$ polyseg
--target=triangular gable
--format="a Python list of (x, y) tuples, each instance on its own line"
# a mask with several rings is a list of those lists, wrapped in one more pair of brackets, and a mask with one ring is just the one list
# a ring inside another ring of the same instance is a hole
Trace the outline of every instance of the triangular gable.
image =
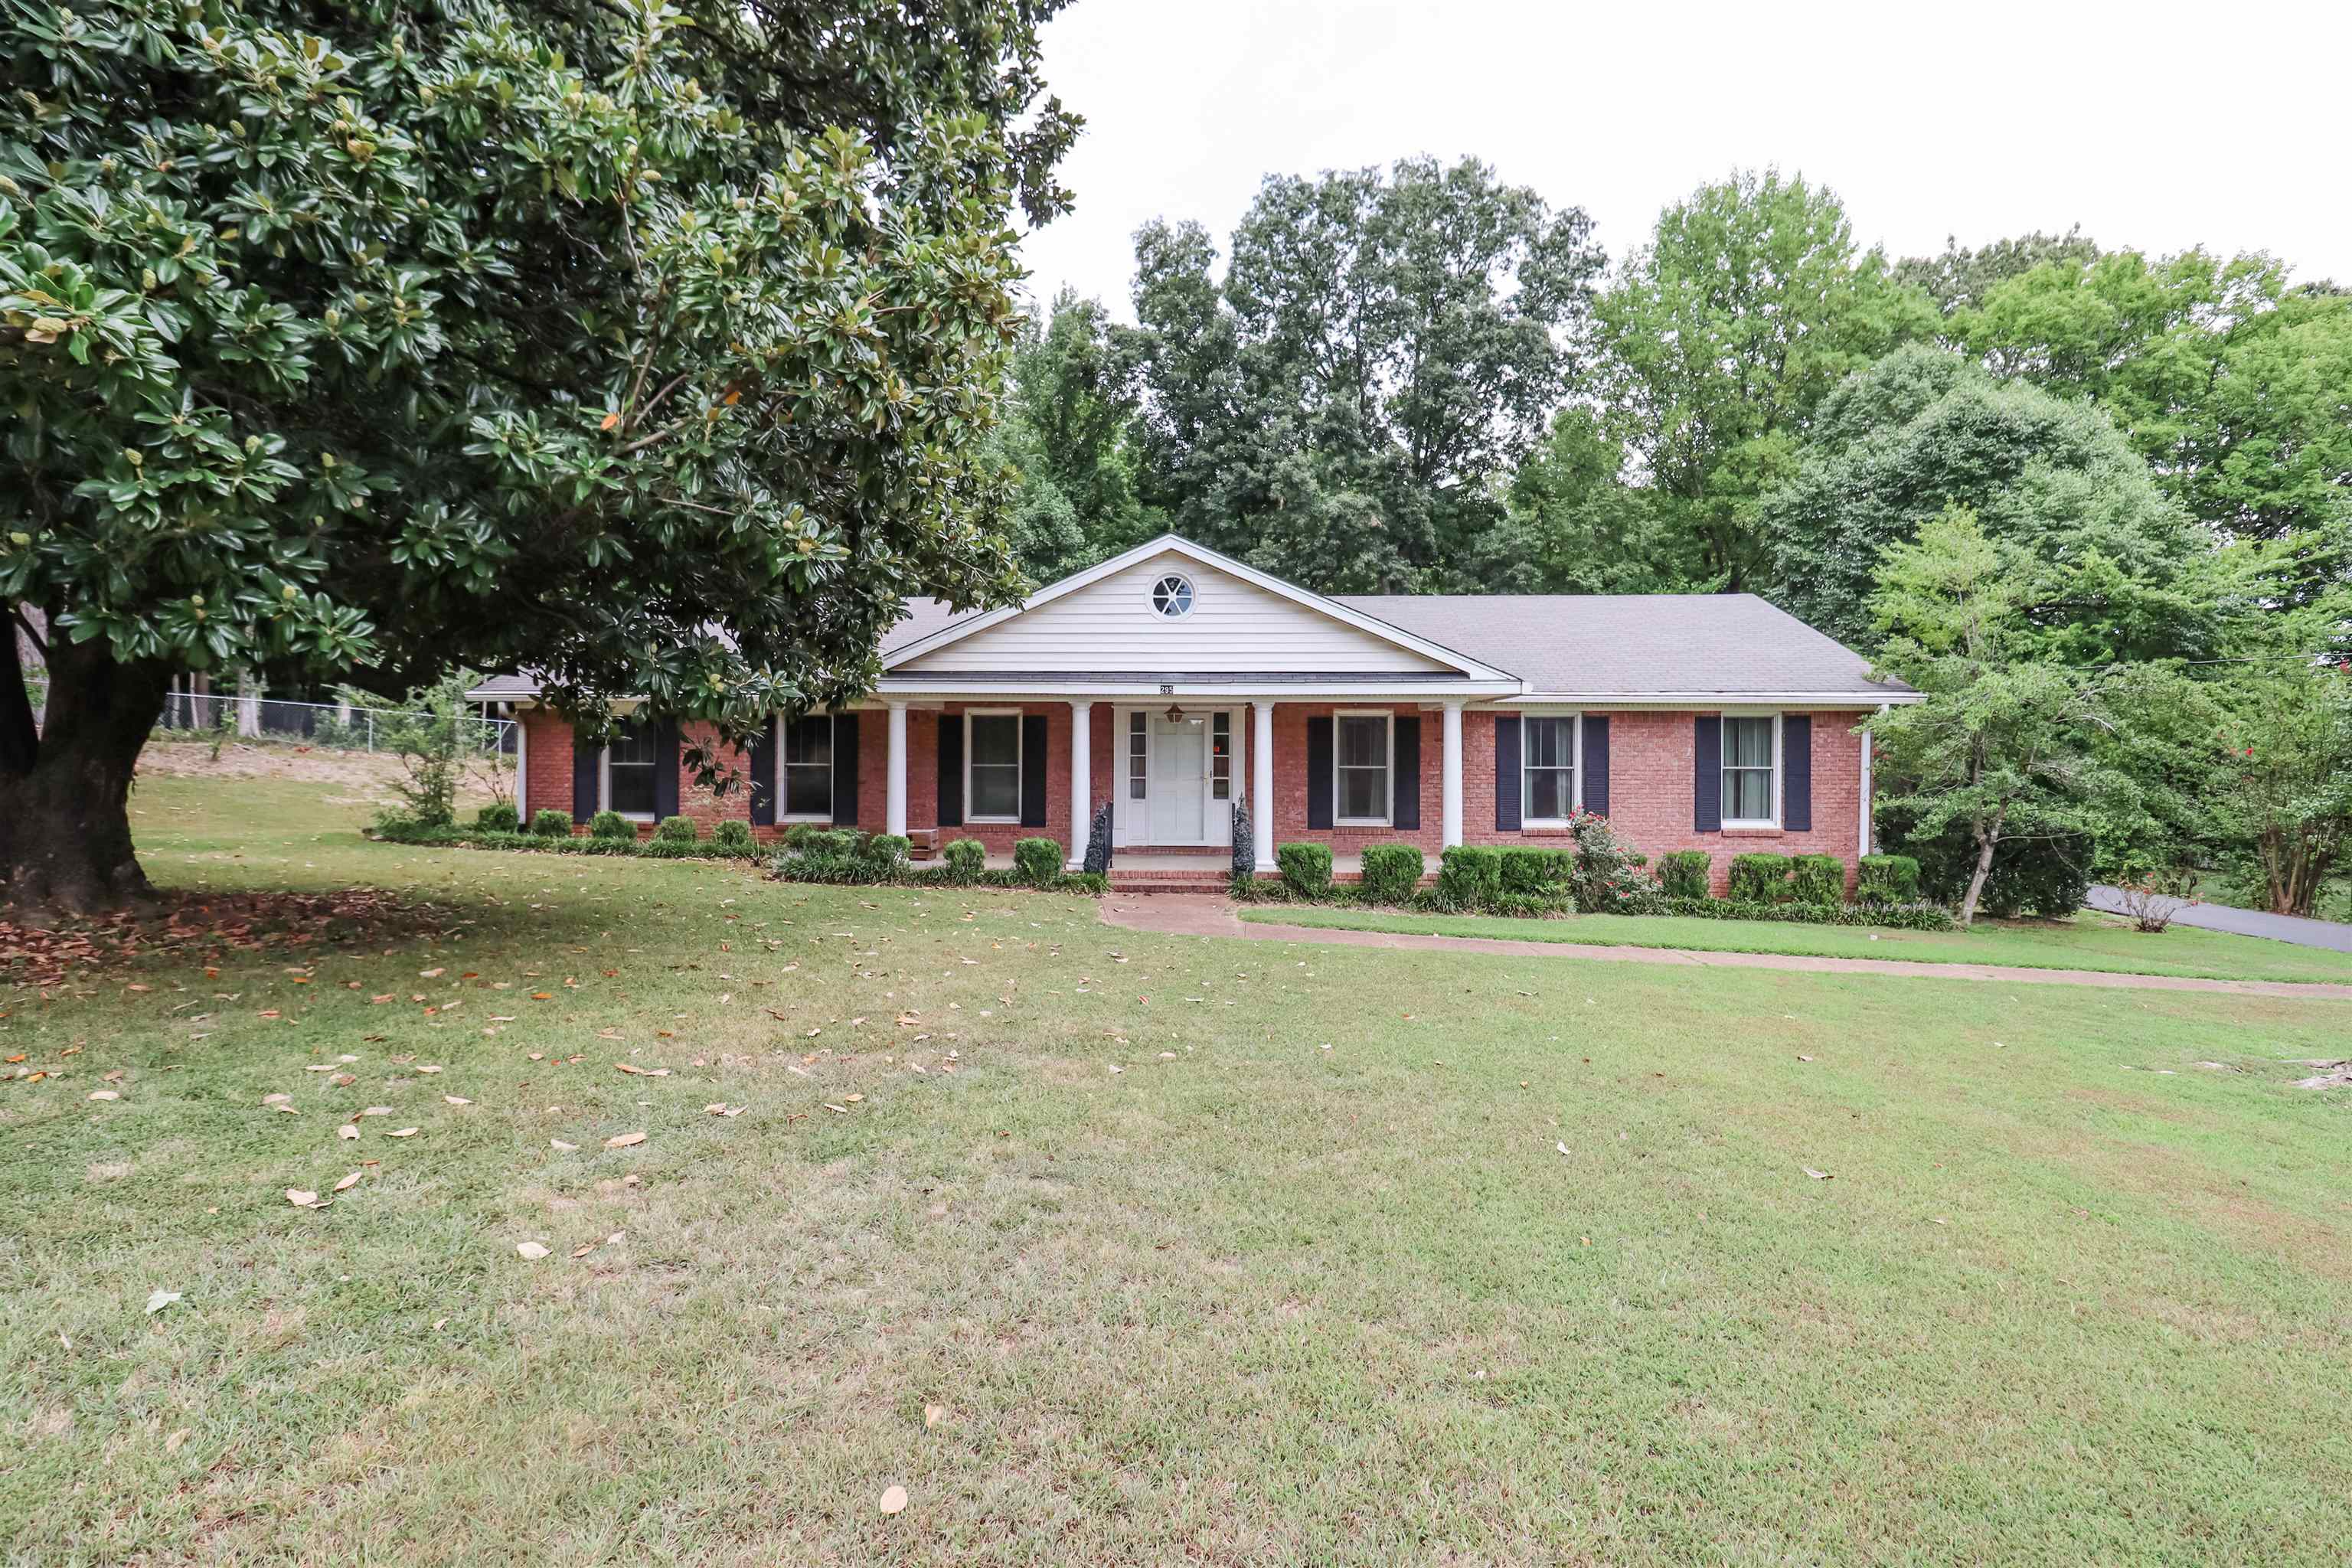
[[(1511, 679), (1504, 672), (1171, 534), (1047, 586), (1019, 607), (966, 618), (889, 652), (885, 662), (889, 674), (1042, 671), (1449, 674), (1473, 679)], [(1171, 573), (1183, 575), (1194, 589), (1191, 610), (1181, 617), (1163, 616), (1152, 605), (1152, 586)]]

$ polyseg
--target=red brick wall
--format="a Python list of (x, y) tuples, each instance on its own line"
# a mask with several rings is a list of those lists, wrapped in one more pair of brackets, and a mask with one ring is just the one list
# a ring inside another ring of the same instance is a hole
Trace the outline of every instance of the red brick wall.
[[(1274, 725), (1275, 843), (1313, 839), (1350, 854), (1376, 842), (1412, 842), (1435, 860), (1442, 848), (1443, 713), (1405, 704), (1285, 704), (1276, 705)], [(1700, 834), (1692, 827), (1693, 712), (1615, 712), (1611, 715), (1611, 822), (1626, 839), (1654, 860), (1667, 851), (1696, 848), (1710, 853), (1712, 887), (1726, 890), (1730, 856), (1750, 849), (1833, 854), (1852, 867), (1858, 849), (1861, 710), (1811, 715), (1811, 830), (1752, 829)], [(1339, 709), (1384, 710), (1422, 717), (1421, 826), (1409, 834), (1382, 827), (1313, 829), (1307, 827), (1306, 726), (1309, 717), (1328, 717)], [(1055, 701), (1023, 703), (1021, 711), (1046, 718), (1046, 823), (1043, 827), (986, 823), (952, 829), (948, 836), (977, 837), (993, 854), (1009, 854), (1016, 838), (1053, 837), (1070, 853), (1070, 707)], [(1495, 827), (1495, 714), (1470, 710), (1464, 717), (1464, 837), (1472, 844), (1540, 842), (1566, 837), (1563, 829), (1499, 834)], [(572, 809), (572, 748), (569, 726), (544, 710), (525, 710), (528, 809)], [(938, 824), (937, 732), (940, 712), (961, 717), (965, 704), (908, 711), (908, 823), (916, 829)], [(859, 827), (877, 833), (887, 825), (887, 713), (879, 709), (860, 710)], [(1097, 700), (1091, 713), (1092, 807), (1109, 798), (1122, 774), (1113, 705)], [(709, 827), (721, 819), (749, 819), (749, 793), (741, 778), (724, 798), (700, 789), (681, 763), (680, 811)], [(1235, 715), (1244, 738), (1241, 761), (1244, 795), (1255, 773), (1253, 714), (1244, 703)], [(707, 725), (688, 724), (683, 738), (715, 741)], [(749, 759), (731, 752), (727, 760), (745, 769)]]

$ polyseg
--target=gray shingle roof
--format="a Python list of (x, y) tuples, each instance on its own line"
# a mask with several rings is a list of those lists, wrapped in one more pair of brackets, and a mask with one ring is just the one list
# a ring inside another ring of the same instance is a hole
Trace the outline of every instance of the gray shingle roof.
[(1848, 693), (1872, 701), (1911, 690), (1900, 681), (1872, 682), (1867, 659), (1754, 595), (1336, 595), (1338, 603), (1522, 678), (1534, 691), (1570, 693), (1712, 693), (1728, 698), (1768, 693)]

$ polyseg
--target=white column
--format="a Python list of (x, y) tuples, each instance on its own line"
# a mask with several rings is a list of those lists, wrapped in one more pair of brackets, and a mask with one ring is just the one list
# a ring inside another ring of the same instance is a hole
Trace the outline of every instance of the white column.
[(1442, 822), (1442, 845), (1448, 848), (1464, 843), (1462, 752), (1463, 702), (1448, 700), (1443, 706)]
[(1082, 868), (1087, 847), (1092, 816), (1091, 783), (1091, 701), (1072, 700), (1069, 705), (1071, 711), (1071, 810), (1072, 830), (1067, 867), (1072, 871)]
[(902, 701), (892, 701), (887, 703), (886, 833), (903, 837), (907, 832), (907, 704)]
[[(1861, 738), (1858, 824), (1858, 856), (1867, 857), (1874, 852), (1873, 765), (1873, 737), (1865, 728)], [(1880, 712), (1887, 710), (1882, 706)]]
[(1253, 703), (1255, 715), (1250, 758), (1253, 780), (1251, 806), (1256, 869), (1264, 872), (1276, 869), (1274, 848), (1274, 785), (1273, 702), (1262, 700)]
[[(525, 828), (529, 826), (527, 730), (522, 721), (522, 710), (519, 708), (512, 711), (515, 721), (516, 752), (515, 804), (520, 826)], [(348, 729), (350, 708), (345, 703), (343, 722)]]

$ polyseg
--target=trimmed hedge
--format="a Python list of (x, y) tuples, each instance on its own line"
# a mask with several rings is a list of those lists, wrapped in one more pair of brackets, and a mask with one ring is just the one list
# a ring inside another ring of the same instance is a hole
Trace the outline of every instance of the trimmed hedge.
[(545, 838), (568, 838), (572, 835), (573, 820), (568, 813), (555, 808), (541, 808), (532, 815), (529, 831), (533, 836)]
[(1315, 900), (1329, 897), (1332, 891), (1332, 852), (1327, 845), (1309, 842), (1293, 842), (1277, 846), (1276, 858), (1284, 886), (1300, 897)]
[(1388, 904), (1405, 904), (1415, 895), (1425, 869), (1425, 857), (1418, 847), (1402, 844), (1382, 844), (1367, 847), (1362, 853), (1360, 897), (1363, 901)]
[(748, 854), (755, 850), (755, 838), (749, 823), (732, 818), (715, 824), (710, 840), (714, 846)]
[(1065, 852), (1059, 840), (1040, 837), (1018, 839), (1013, 847), (1014, 873), (1024, 885), (1048, 887), (1063, 875)]
[(1512, 846), (1500, 847), (1498, 882), (1501, 894), (1548, 898), (1567, 897), (1574, 872), (1576, 859), (1570, 850), (1535, 847)]
[(966, 837), (950, 841), (944, 846), (942, 866), (948, 881), (961, 884), (976, 883), (985, 868), (986, 848), (981, 841)]
[(699, 826), (693, 820), (682, 816), (673, 816), (660, 821), (654, 837), (660, 841), (693, 843), (699, 839)]
[(761, 857), (761, 847), (750, 842), (732, 844), (719, 840), (689, 843), (673, 840), (572, 836), (569, 818), (556, 813), (563, 830), (560, 834), (542, 831), (537, 815), (530, 832), (482, 831), (379, 820), (373, 834), (380, 841), (416, 846), (465, 847), (591, 856), (754, 860)]
[(1917, 859), (1906, 855), (1873, 854), (1860, 859), (1856, 900), (1867, 905), (1913, 903), (1919, 900), (1920, 867)]
[(1812, 905), (1836, 905), (1844, 903), (1844, 863), (1833, 855), (1814, 853), (1796, 856), (1791, 862), (1791, 884), (1793, 902)]
[(1706, 850), (1680, 850), (1664, 853), (1658, 859), (1657, 879), (1662, 891), (1670, 898), (1705, 899), (1711, 896), (1711, 858)]
[(518, 812), (511, 804), (497, 803), (480, 808), (477, 813), (474, 827), (475, 831), (510, 833), (519, 831), (520, 823)]
[(590, 837), (601, 839), (623, 839), (635, 840), (637, 837), (635, 825), (616, 812), (609, 810), (596, 812), (591, 821), (589, 828)]
[(1771, 904), (1787, 896), (1790, 863), (1788, 856), (1772, 852), (1754, 852), (1734, 855), (1729, 865), (1727, 898), (1732, 901)]
[(1950, 911), (1938, 905), (1926, 903), (1878, 906), (1830, 905), (1801, 903), (1761, 903), (1731, 900), (1660, 899), (1641, 912), (1722, 920), (1739, 920), (1851, 927), (1880, 927), (1927, 931), (1948, 931), (1958, 929)]
[(1436, 891), (1440, 906), (1469, 910), (1490, 906), (1500, 891), (1502, 852), (1496, 847), (1481, 846), (1455, 846), (1443, 851)]

